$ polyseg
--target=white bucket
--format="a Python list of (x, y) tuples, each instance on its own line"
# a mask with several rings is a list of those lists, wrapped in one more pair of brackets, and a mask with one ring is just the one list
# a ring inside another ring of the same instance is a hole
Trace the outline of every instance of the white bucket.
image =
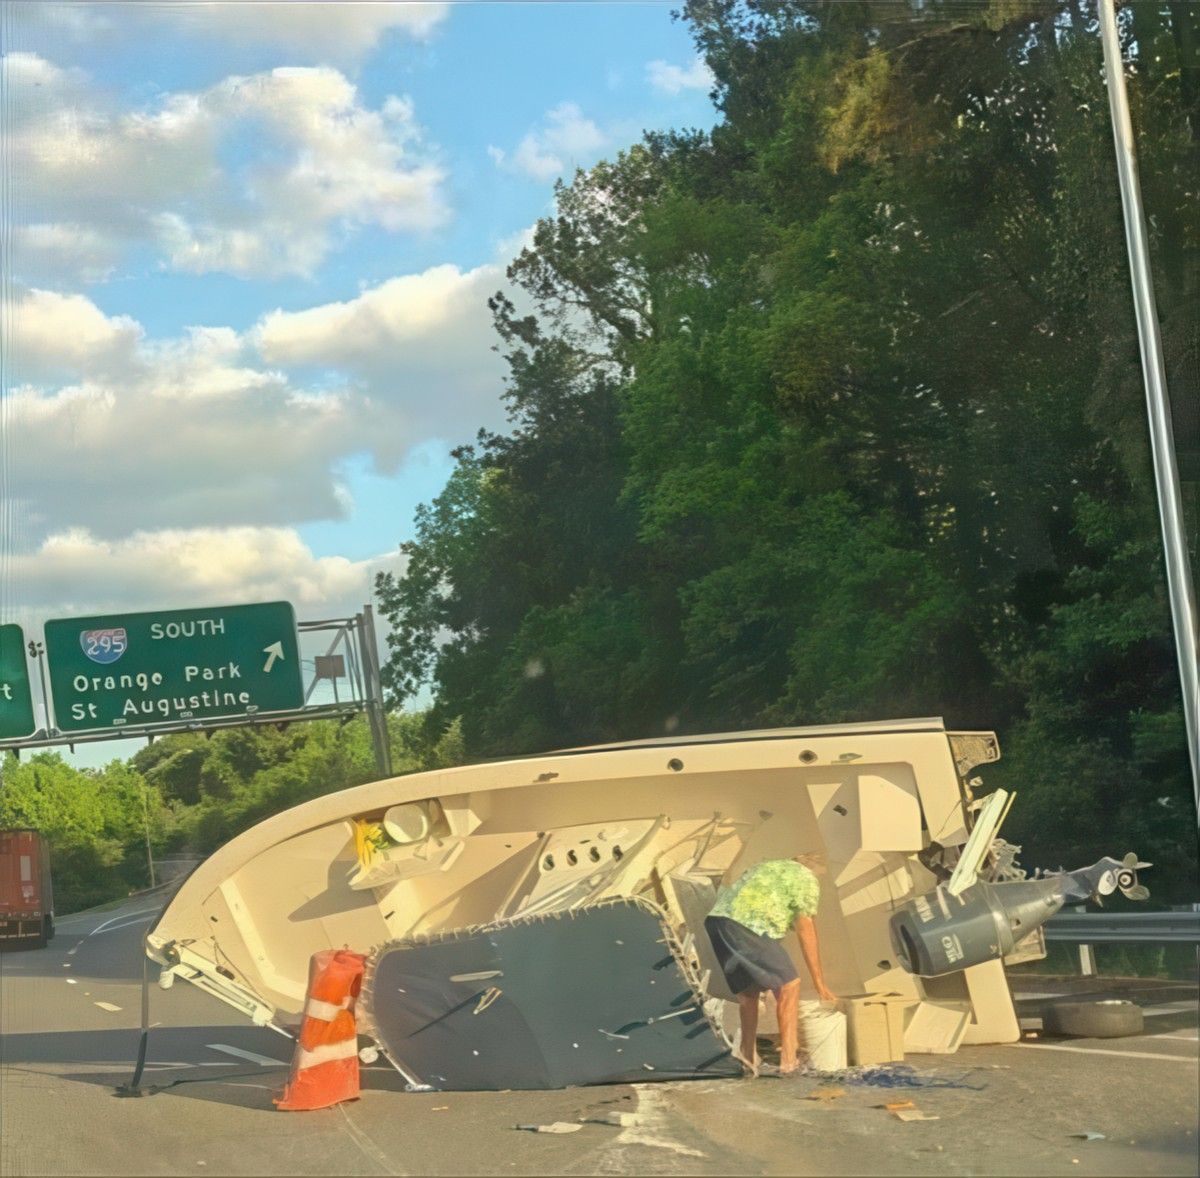
[(804, 1000), (799, 1003), (799, 1045), (801, 1062), (816, 1071), (827, 1072), (839, 1071), (847, 1067), (847, 1038), (846, 1017), (843, 1012), (814, 1000)]

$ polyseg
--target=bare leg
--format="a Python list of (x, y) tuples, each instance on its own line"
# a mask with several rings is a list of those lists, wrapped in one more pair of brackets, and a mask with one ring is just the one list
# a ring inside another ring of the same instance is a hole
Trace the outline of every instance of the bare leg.
[(738, 994), (741, 1037), (740, 1052), (743, 1061), (752, 1068), (757, 1068), (756, 1044), (759, 1010), (759, 999), (762, 991), (754, 987)]
[(777, 1005), (777, 1013), (780, 1032), (780, 1071), (784, 1074), (795, 1071), (798, 1067), (798, 1009), (800, 986), (799, 980), (795, 979), (774, 992)]

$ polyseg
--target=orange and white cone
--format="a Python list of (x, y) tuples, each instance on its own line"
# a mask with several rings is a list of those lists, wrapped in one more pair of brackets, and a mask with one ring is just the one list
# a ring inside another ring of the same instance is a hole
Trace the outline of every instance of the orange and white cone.
[(315, 1110), (358, 1098), (360, 1090), (354, 1006), (361, 986), (366, 956), (346, 950), (324, 950), (312, 955), (304, 1016), (288, 1082), (281, 1097), (273, 1101), (279, 1109), (287, 1111)]

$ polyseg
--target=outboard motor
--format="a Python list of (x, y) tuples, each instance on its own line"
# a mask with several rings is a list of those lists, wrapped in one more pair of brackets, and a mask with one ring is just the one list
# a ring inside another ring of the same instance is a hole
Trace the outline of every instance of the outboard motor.
[(1005, 956), (1019, 942), (1067, 904), (1078, 904), (1120, 890), (1128, 899), (1145, 900), (1150, 892), (1137, 881), (1137, 869), (1152, 865), (1140, 862), (1132, 852), (1121, 861), (1106, 857), (1089, 867), (1014, 882), (990, 883), (979, 879), (956, 895), (951, 894), (946, 884), (939, 884), (936, 890), (909, 901), (890, 918), (890, 935), (895, 956), (908, 972), (925, 977), (944, 975)]

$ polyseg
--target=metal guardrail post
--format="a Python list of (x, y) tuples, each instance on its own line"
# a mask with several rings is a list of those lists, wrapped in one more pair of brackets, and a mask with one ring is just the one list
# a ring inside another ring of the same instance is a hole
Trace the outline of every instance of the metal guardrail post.
[(1080, 943), (1079, 948), (1080, 970), (1081, 976), (1088, 977), (1095, 976), (1097, 971), (1094, 948), (1091, 944)]

